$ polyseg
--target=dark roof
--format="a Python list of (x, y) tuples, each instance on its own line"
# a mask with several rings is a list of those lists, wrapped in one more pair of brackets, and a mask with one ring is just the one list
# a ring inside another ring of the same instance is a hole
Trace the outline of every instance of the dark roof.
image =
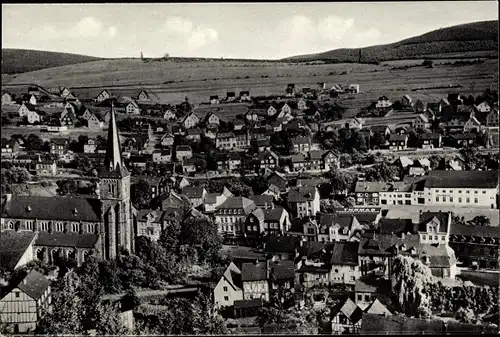
[(444, 331), (444, 321), (434, 319), (430, 320), (393, 316), (384, 317), (384, 316), (372, 314), (363, 314), (360, 333), (369, 335), (374, 334), (380, 334), (384, 335), (389, 334), (406, 334), (404, 335), (443, 333)]
[(3, 212), (2, 217), (24, 219), (53, 220), (85, 221), (94, 222), (99, 222), (101, 219), (101, 208), (99, 199), (88, 199), (72, 197), (53, 197), (31, 196), (13, 196), (11, 200), (7, 202)]
[(259, 261), (259, 263), (251, 262), (243, 263), (241, 270), (241, 278), (242, 282), (251, 281), (256, 281), (267, 280), (267, 269), (266, 262)]
[(358, 279), (355, 283), (355, 292), (361, 292), (372, 293), (376, 293), (377, 291), (377, 287), (370, 285)]
[(39, 246), (69, 247), (82, 248), (93, 248), (97, 241), (98, 237), (97, 235), (90, 233), (78, 234), (80, 233), (70, 232), (65, 233), (63, 232), (55, 232), (51, 233), (40, 231), (34, 245)]
[(295, 237), (287, 236), (269, 236), (268, 240), (265, 245), (265, 252), (270, 253), (293, 253), (299, 245), (300, 239)]
[(425, 187), (432, 188), (475, 188), (495, 188), (498, 184), (498, 171), (454, 171), (437, 170), (433, 171), (430, 171), (425, 183)]
[(452, 215), (447, 212), (431, 212), (427, 211), (429, 212), (423, 212), (419, 214), (419, 223), (418, 230), (421, 231), (426, 231), (426, 224), (436, 218), (439, 223), (439, 232), (445, 232), (447, 231), (447, 227), (448, 221), (450, 221), (451, 216)]
[(421, 139), (424, 140), (438, 140), (441, 136), (440, 134), (436, 133), (424, 133), (421, 135)]
[(357, 323), (363, 316), (363, 311), (349, 298), (343, 303), (341, 302), (333, 308), (331, 310), (331, 317), (335, 317), (338, 313), (342, 312), (352, 323)]
[(315, 197), (317, 192), (316, 188), (312, 187), (301, 186), (301, 187), (291, 189), (288, 194), (288, 202), (303, 202), (310, 201), (314, 200)]
[(332, 214), (325, 214), (321, 216), (320, 221), (320, 225), (325, 226), (329, 226), (337, 224), (342, 228), (345, 227), (350, 227), (354, 215), (350, 214), (343, 214), (336, 213)]
[(332, 265), (358, 265), (359, 262), (358, 259), (359, 242), (334, 242), (331, 247), (331, 261), (330, 259)]
[(250, 198), (249, 199), (254, 201), (255, 205), (258, 207), (263, 206), (267, 204), (269, 205), (273, 204), (273, 199), (274, 199), (272, 195), (253, 195), (248, 197)]
[(294, 262), (291, 260), (280, 260), (282, 261), (269, 262), (270, 276), (272, 280), (285, 280), (294, 279)]
[(281, 218), (285, 210), (281, 207), (275, 207), (277, 208), (269, 209), (263, 209), (264, 221), (279, 221)]
[(263, 304), (262, 299), (258, 298), (260, 299), (242, 300), (238, 300), (234, 301), (234, 309), (254, 308), (258, 308), (263, 306)]
[(382, 234), (389, 234), (393, 233), (395, 234), (406, 233), (411, 232), (409, 233), (414, 233), (416, 229), (413, 224), (411, 219), (389, 219), (385, 218), (380, 220), (379, 225), (379, 232)]
[(38, 300), (43, 294), (49, 286), (49, 282), (46, 277), (42, 274), (35, 270), (33, 270), (17, 285), (17, 289), (18, 288), (34, 300)]
[(191, 147), (189, 146), (184, 145), (180, 145), (176, 147), (176, 151), (192, 151)]
[(496, 238), (500, 238), (500, 227), (492, 226), (485, 226), (469, 225), (452, 222), (450, 229), (450, 235), (478, 236), (483, 237)]
[(0, 266), (4, 268), (12, 270), (16, 265), (35, 237), (35, 232), (22, 231), (18, 232), (8, 230), (10, 231), (3, 231), (0, 236)]
[(389, 141), (405, 141), (407, 139), (408, 135), (406, 134), (390, 134), (389, 139)]
[(196, 186), (189, 186), (185, 187), (182, 191), (182, 194), (186, 195), (189, 198), (202, 198), (203, 196), (204, 186), (202, 185), (198, 185)]

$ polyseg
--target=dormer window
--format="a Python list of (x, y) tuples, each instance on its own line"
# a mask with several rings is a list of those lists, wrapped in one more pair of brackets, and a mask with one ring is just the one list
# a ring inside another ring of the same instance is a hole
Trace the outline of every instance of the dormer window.
[(78, 215), (78, 210), (75, 208), (73, 211), (73, 215), (76, 216)]
[(29, 204), (26, 208), (27, 213), (28, 212), (32, 212), (30, 211), (32, 210), (30, 205)]

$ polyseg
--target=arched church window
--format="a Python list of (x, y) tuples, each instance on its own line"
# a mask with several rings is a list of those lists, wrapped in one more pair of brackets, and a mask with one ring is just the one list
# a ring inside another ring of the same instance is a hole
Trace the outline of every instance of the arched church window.
[(48, 231), (48, 222), (46, 221), (41, 221), (40, 223), (39, 230), (42, 231)]
[(14, 230), (14, 225), (13, 221), (9, 221), (8, 224), (7, 229), (12, 230)]
[(77, 223), (72, 223), (71, 228), (72, 228), (72, 232), (79, 232), (79, 224)]

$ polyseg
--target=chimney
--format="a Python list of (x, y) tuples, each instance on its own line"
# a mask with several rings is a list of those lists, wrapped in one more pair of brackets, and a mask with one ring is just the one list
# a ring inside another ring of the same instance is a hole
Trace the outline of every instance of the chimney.
[(255, 265), (259, 265), (259, 261), (257, 258), (255, 261)]
[(27, 284), (27, 280), (26, 279), (28, 278), (24, 278), (22, 281), (22, 282), (25, 286)]
[(6, 193), (8, 194), (5, 194), (6, 198), (6, 201), (9, 202), (10, 202), (12, 198), (12, 194), (10, 193)]

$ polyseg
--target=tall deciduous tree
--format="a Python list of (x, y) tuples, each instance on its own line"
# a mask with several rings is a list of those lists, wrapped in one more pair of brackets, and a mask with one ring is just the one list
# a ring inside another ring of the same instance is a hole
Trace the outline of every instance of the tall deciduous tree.
[(399, 255), (393, 260), (392, 267), (391, 283), (393, 294), (397, 300), (400, 307), (404, 313), (410, 316), (421, 316), (430, 306), (429, 297), (425, 290), (428, 285), (432, 280), (432, 275), (430, 269), (420, 261), (406, 256)]

